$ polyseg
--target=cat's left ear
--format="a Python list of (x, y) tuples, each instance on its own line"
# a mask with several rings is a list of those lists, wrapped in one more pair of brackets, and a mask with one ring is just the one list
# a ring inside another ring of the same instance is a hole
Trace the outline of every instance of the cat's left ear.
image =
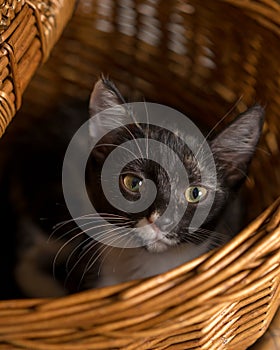
[(264, 120), (264, 110), (260, 105), (255, 105), (240, 115), (215, 138), (209, 143), (218, 167), (222, 170), (223, 177), (227, 185), (232, 188), (238, 186), (245, 177), (250, 163), (261, 134)]

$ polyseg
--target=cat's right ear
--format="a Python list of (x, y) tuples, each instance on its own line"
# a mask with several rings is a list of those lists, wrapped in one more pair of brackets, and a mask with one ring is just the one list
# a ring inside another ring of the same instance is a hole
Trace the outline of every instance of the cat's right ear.
[(123, 98), (119, 91), (116, 87), (113, 82), (103, 77), (98, 80), (94, 86), (93, 90), (90, 97), (89, 107), (90, 117), (91, 117), (109, 108), (112, 108), (118, 105), (125, 103)]
[(103, 161), (111, 149), (110, 144), (113, 145), (116, 140), (117, 133), (123, 125), (128, 124), (130, 120), (125, 105), (125, 101), (121, 94), (112, 82), (106, 78), (102, 77), (95, 85), (91, 94), (89, 106), (90, 119), (89, 122), (89, 133), (91, 138), (94, 143), (100, 142), (100, 144), (94, 149), (93, 154), (98, 161)]

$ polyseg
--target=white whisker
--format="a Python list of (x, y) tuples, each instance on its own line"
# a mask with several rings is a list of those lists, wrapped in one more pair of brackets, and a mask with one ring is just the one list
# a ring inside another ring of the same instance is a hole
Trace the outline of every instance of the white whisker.
[[(107, 235), (109, 236), (105, 238), (107, 239), (113, 237), (114, 237), (120, 234), (123, 229), (127, 227), (119, 227), (112, 229), (105, 232), (106, 231), (102, 231), (101, 237), (107, 236)], [(83, 254), (82, 254), (74, 265), (69, 272), (65, 281), (65, 285), (66, 284), (71, 274), (80, 262), (92, 248), (92, 247), (96, 245), (97, 242), (93, 244), (93, 246), (90, 245), (88, 249), (87, 248)], [(113, 235), (111, 235), (112, 233), (113, 231)], [(107, 234), (111, 233), (110, 234), (110, 235)]]
[[(80, 232), (79, 233), (68, 240), (63, 244), (56, 254), (56, 255), (53, 262), (53, 272), (55, 278), (55, 273), (54, 269), (55, 269), (56, 262), (63, 249), (69, 244), (77, 238), (84, 234), (85, 233), (93, 229), (93, 228), (95, 229), (107, 226), (109, 226), (109, 224), (105, 224), (107, 225), (98, 225), (94, 227), (90, 227), (89, 229), (85, 230), (84, 230)], [(123, 226), (121, 227), (116, 227), (119, 229), (123, 228)]]
[(50, 236), (49, 239), (61, 228), (66, 225), (77, 220), (90, 220), (95, 218), (100, 219), (100, 217), (104, 219), (117, 220), (129, 220), (129, 219), (123, 216), (118, 215), (114, 214), (106, 213), (89, 213), (91, 214), (86, 214), (82, 216), (74, 218), (58, 223), (53, 227), (55, 229), (54, 230)]
[(146, 154), (148, 160), (149, 158), (149, 140), (150, 124), (149, 115), (146, 102), (145, 101), (144, 99), (144, 104), (146, 113), (147, 121), (147, 129), (145, 133), (146, 143)]
[[(91, 270), (91, 269), (101, 256), (103, 256), (102, 260), (99, 265), (98, 274), (99, 275), (100, 275), (102, 266), (103, 265), (106, 258), (114, 248), (113, 244), (119, 239), (118, 235), (119, 235), (119, 232), (118, 234), (111, 237), (112, 238), (110, 242), (106, 245), (100, 254), (92, 261), (93, 256), (90, 260), (89, 260), (86, 266), (83, 274), (81, 278), (80, 284), (81, 286), (82, 281), (84, 278), (87, 272)], [(133, 230), (133, 229), (128, 232), (124, 233), (121, 238), (122, 238), (130, 234)], [(104, 256), (104, 252), (107, 250), (105, 249), (109, 249), (109, 250)]]
[(120, 123), (117, 124), (121, 125), (119, 126), (125, 129), (130, 135), (134, 141), (136, 145), (136, 147), (138, 148), (140, 155), (141, 153), (141, 158), (144, 158), (144, 156), (138, 142), (137, 143), (137, 139), (129, 129), (127, 126)]
[(195, 153), (195, 158), (197, 158), (199, 153), (201, 152), (203, 146), (207, 141), (210, 136), (217, 127), (228, 117), (240, 102), (242, 100), (243, 96), (243, 95), (239, 97), (239, 98), (229, 110), (218, 122), (214, 125), (205, 137), (196, 154)]
[[(117, 219), (109, 218), (107, 219), (113, 221), (111, 224), (111, 222), (107, 222), (103, 217), (97, 217), (95, 218), (90, 218), (91, 221), (83, 224), (79, 224), (79, 225), (69, 230), (62, 235), (58, 237), (55, 241), (58, 241), (62, 239), (70, 233), (74, 232), (77, 229), (100, 222), (105, 223), (102, 225), (95, 226), (95, 228), (99, 228), (105, 226), (122, 224), (126, 224), (126, 225), (135, 223), (132, 221), (125, 221), (121, 219)], [(83, 232), (87, 232), (84, 230), (83, 228)]]
[(128, 152), (133, 155), (134, 159), (142, 158), (140, 157), (142, 156), (138, 156), (133, 152), (127, 148), (121, 145), (110, 143), (101, 143), (103, 144), (99, 144), (95, 146), (95, 148), (102, 147), (107, 146), (105, 147), (111, 146), (115, 146), (122, 149), (126, 150)]

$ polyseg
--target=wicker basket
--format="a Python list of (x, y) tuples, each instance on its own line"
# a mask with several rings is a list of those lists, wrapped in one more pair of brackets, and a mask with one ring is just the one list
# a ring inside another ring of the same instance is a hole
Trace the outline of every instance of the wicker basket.
[[(100, 72), (109, 73), (122, 91), (133, 99), (144, 95), (146, 99), (170, 105), (184, 112), (206, 127), (211, 127), (241, 99), (235, 109), (240, 110), (257, 101), (266, 105), (267, 115), (261, 146), (253, 162), (247, 187), (248, 191), (248, 211), (251, 222), (233, 241), (216, 252), (212, 252), (160, 276), (56, 299), (4, 301), (0, 303), (0, 349), (68, 350), (101, 349), (245, 349), (254, 343), (267, 329), (279, 305), (280, 285), (280, 200), (280, 172), (279, 167), (280, 125), (277, 121), (280, 117), (280, 3), (272, 0), (245, 1), (241, 0), (84, 0), (79, 3), (75, 13), (59, 43), (52, 52), (52, 56), (29, 86), (24, 96), (23, 109), (32, 115), (38, 114), (41, 109), (65, 97), (86, 100), (94, 82)], [(2, 82), (0, 116), (2, 131), (21, 104), (21, 95), (39, 62), (47, 57), (73, 7), (72, 2), (54, 1), (16, 1), (7, 0), (7, 4), (15, 4), (11, 22), (2, 31), (2, 55), (0, 61)], [(32, 19), (28, 34), (21, 30), (17, 41), (9, 31), (16, 33), (27, 16), (24, 11), (29, 12)], [(32, 42), (39, 47), (29, 52), (24, 46), (32, 32)], [(44, 9), (47, 20), (41, 24), (42, 17), (35, 9), (37, 5)], [(50, 26), (49, 40), (42, 38)], [(52, 28), (50, 18), (59, 24)]]
[(27, 85), (40, 63), (46, 61), (53, 46), (60, 36), (65, 25), (71, 16), (74, 6), (75, 0), (53, 0), (42, 2), (38, 0), (0, 0), (0, 46), (1, 44), (0, 57), (1, 87), (0, 102), (0, 137), (11, 120), (21, 105), (22, 95)]

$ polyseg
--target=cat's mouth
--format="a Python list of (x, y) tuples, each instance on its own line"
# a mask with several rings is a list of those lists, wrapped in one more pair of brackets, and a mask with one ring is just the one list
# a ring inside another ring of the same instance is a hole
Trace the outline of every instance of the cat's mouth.
[(161, 231), (158, 226), (154, 223), (149, 222), (145, 217), (137, 222), (136, 229), (137, 227), (136, 233), (138, 237), (142, 242), (145, 249), (152, 253), (158, 253), (166, 251), (168, 248), (177, 244), (177, 240), (174, 238), (170, 238), (170, 233)]

